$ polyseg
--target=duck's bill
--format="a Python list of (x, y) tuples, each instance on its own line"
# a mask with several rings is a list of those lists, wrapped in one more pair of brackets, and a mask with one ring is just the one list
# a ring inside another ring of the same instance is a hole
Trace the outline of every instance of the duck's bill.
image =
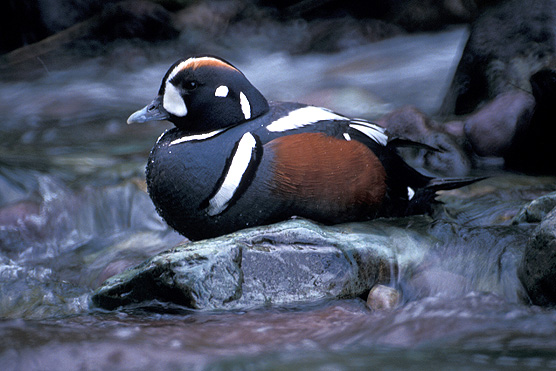
[(151, 121), (159, 121), (168, 119), (170, 116), (168, 112), (162, 107), (162, 102), (160, 97), (156, 97), (150, 104), (130, 115), (127, 121), (128, 124), (139, 123), (143, 123)]

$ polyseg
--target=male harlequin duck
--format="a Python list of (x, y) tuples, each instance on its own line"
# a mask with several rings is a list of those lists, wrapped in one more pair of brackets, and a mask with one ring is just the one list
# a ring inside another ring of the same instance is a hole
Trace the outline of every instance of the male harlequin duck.
[(163, 133), (151, 151), (146, 172), (148, 191), (159, 213), (168, 224), (186, 237), (195, 240), (222, 235), (247, 227), (269, 224), (297, 216), (327, 224), (370, 219), (382, 216), (400, 216), (429, 212), (437, 190), (457, 188), (475, 180), (435, 180), (421, 174), (409, 166), (397, 155), (394, 142), (390, 141), (384, 128), (363, 120), (351, 119), (323, 108), (296, 103), (268, 102), (237, 68), (221, 59), (209, 55), (180, 60), (170, 67), (164, 77), (157, 97), (147, 106), (131, 115), (127, 123), (141, 123), (154, 120), (170, 120), (176, 127)]

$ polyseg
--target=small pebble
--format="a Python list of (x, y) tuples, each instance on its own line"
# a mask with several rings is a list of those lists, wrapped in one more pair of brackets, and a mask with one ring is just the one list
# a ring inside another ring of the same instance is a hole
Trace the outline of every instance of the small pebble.
[(367, 306), (373, 310), (387, 310), (394, 309), (399, 304), (400, 300), (400, 292), (394, 288), (379, 284), (374, 286), (371, 290), (368, 296), (367, 301)]

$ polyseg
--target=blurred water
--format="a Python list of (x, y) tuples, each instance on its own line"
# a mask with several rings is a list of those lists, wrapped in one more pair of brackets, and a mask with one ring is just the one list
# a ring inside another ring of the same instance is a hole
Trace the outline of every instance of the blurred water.
[[(156, 63), (130, 52), (130, 58), (83, 60), (64, 70), (50, 69), (39, 79), (0, 81), (0, 111), (3, 115), (0, 131), (0, 292), (0, 361), (4, 370), (85, 369), (281, 369), (285, 367), (317, 369), (388, 368), (392, 369), (421, 368), (479, 369), (512, 368), (556, 368), (555, 312), (516, 304), (517, 287), (510, 293), (490, 294), (455, 290), (456, 283), (426, 294), (418, 292), (411, 301), (393, 312), (370, 312), (360, 299), (235, 313), (195, 313), (157, 303), (167, 314), (134, 310), (106, 313), (89, 309), (89, 295), (104, 279), (184, 240), (159, 219), (144, 189), (144, 166), (151, 146), (168, 124), (126, 125), (124, 120), (133, 111), (147, 104), (157, 94), (159, 82), (170, 64), (186, 53), (179, 47), (160, 52)], [(240, 52), (223, 48), (223, 56), (236, 64), (269, 99), (300, 101), (322, 105), (350, 115), (373, 119), (403, 104), (412, 104), (433, 115), (445, 92), (467, 36), (466, 28), (458, 28), (441, 33), (406, 36), (330, 54), (293, 55), (256, 44)], [(482, 186), (444, 194), (445, 217), (471, 226), (506, 225), (522, 204), (556, 188), (553, 179), (509, 176)], [(467, 279), (481, 268), (465, 270), (466, 256), (462, 242), (447, 242), (451, 249), (438, 246), (437, 257), (459, 250), (449, 268), (459, 264), (458, 277)]]
[(264, 370), (299, 369), (318, 370), (387, 369), (391, 370), (420, 369), (478, 370), (508, 369), (542, 370), (556, 368), (556, 316), (554, 312), (510, 304), (491, 294), (471, 293), (459, 298), (431, 297), (413, 302), (393, 312), (370, 312), (361, 301), (347, 300), (289, 309), (272, 309), (234, 313), (157, 314), (136, 312), (102, 313), (45, 321), (8, 320), (0, 322), (0, 360), (5, 370), (74, 369), (105, 369), (126, 370), (149, 369), (188, 370), (226, 370), (231, 369)]

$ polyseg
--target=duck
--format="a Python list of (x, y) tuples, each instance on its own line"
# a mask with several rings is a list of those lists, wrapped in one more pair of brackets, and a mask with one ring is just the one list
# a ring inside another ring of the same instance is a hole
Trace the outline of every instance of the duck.
[(303, 218), (327, 225), (386, 217), (397, 217), (432, 213), (438, 191), (458, 188), (476, 182), (477, 178), (435, 178), (424, 175), (407, 164), (396, 150), (405, 141), (390, 136), (384, 128), (367, 120), (350, 118), (325, 108), (301, 103), (268, 101), (240, 70), (224, 59), (209, 54), (179, 59), (165, 74), (156, 97), (150, 104), (130, 115), (126, 123), (133, 124), (164, 120), (170, 121), (175, 126), (161, 134), (151, 151), (146, 166), (147, 190), (159, 214), (169, 226), (190, 240), (197, 240), (216, 237), (251, 227), (267, 225), (293, 218)]

